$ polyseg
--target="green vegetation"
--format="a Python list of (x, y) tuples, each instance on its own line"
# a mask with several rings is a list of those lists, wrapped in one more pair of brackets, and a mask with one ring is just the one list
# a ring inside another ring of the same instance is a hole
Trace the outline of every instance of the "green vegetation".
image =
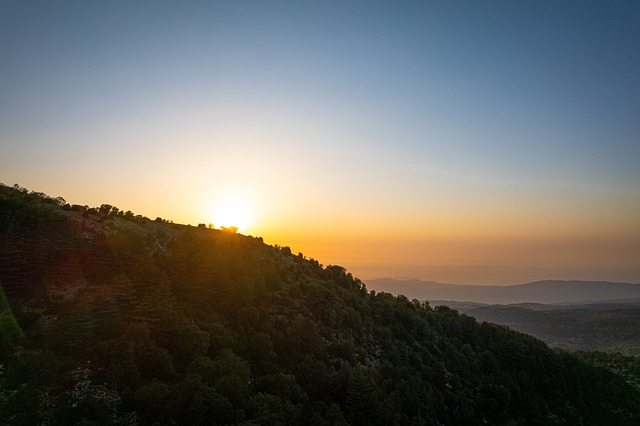
[(600, 351), (612, 353), (619, 352), (628, 355), (640, 355), (640, 303), (630, 301), (626, 303), (598, 303), (578, 305), (544, 305), (540, 304), (494, 305), (464, 307), (463, 304), (447, 303), (451, 306), (457, 307), (462, 312), (479, 320), (498, 324), (507, 325), (515, 330), (534, 336), (551, 346), (567, 350)]
[(47, 201), (51, 198), (4, 186), (0, 188), (0, 280), (27, 341), (3, 353), (0, 395), (0, 422), (7, 424), (368, 424), (527, 424), (636, 425), (640, 420), (640, 393), (608, 369), (594, 366), (569, 353), (555, 352), (534, 338), (500, 326), (484, 323), (446, 308), (370, 291), (341, 266), (326, 266), (284, 247), (266, 246), (261, 239), (207, 228), (183, 226), (99, 209), (90, 214)]
[(633, 356), (629, 356), (618, 353), (608, 353), (600, 351), (584, 352), (576, 352), (579, 357), (588, 363), (598, 367), (602, 367), (614, 372), (625, 379), (626, 381), (640, 391), (640, 358)]
[(10, 307), (3, 290), (0, 285), (0, 351), (5, 352), (13, 347), (23, 343), (24, 339), (24, 335), (17, 322)]

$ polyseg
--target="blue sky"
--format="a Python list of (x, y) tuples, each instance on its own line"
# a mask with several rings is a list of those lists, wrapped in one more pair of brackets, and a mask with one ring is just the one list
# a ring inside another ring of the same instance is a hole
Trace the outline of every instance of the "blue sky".
[[(588, 276), (640, 281), (640, 268), (632, 265), (640, 256), (640, 6), (633, 1), (607, 2), (414, 1), (398, 2), (108, 2), (4, 1), (0, 7), (0, 179), (83, 204), (111, 203), (150, 216), (164, 216), (185, 224), (206, 221), (209, 208), (224, 191), (246, 194), (255, 208), (252, 232), (330, 263), (341, 263), (362, 276), (387, 273), (438, 265), (432, 260), (439, 247), (451, 247), (441, 263), (464, 266), (524, 268), (526, 278), (549, 274), (548, 261), (568, 256), (555, 274), (582, 278), (581, 263), (593, 269), (593, 258), (625, 253), (617, 266), (612, 260)], [(535, 256), (483, 258), (487, 245), (506, 244), (537, 246), (545, 240)], [(418, 255), (395, 259), (387, 247), (408, 246)], [(578, 244), (544, 257), (560, 236)], [(517, 270), (511, 277), (482, 275), (488, 281), (518, 280)], [(584, 252), (584, 240), (594, 249), (578, 259), (569, 253)], [(428, 268), (416, 278), (431, 278)], [(466, 280), (464, 275), (441, 279)]]

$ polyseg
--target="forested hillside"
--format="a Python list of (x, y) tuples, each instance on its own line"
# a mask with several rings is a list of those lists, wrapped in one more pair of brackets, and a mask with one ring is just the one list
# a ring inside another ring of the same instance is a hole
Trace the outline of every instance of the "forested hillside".
[(427, 425), (514, 424), (637, 425), (640, 421), (640, 394), (608, 369), (593, 367), (569, 353), (552, 351), (539, 340), (503, 327), (477, 321), (452, 310), (369, 290), (341, 266), (326, 266), (284, 247), (265, 245), (261, 239), (225, 231), (171, 224), (161, 219), (151, 220), (105, 205), (91, 209), (17, 187), (1, 186), (0, 191), (0, 280), (7, 302), (0, 292), (0, 424), (257, 424), (364, 425), (423, 424)]
[(513, 329), (536, 337), (553, 347), (570, 350), (618, 352), (629, 355), (640, 356), (640, 303), (590, 304), (578, 305), (547, 305), (531, 304), (509, 305), (488, 305), (469, 308), (458, 308), (455, 302), (448, 302), (447, 305), (479, 320), (505, 325)]

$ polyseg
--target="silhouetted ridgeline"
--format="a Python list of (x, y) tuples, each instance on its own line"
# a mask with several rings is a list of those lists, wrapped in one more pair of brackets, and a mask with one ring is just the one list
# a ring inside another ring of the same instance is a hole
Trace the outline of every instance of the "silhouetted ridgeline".
[(536, 339), (500, 326), (478, 322), (447, 308), (370, 291), (338, 265), (325, 267), (286, 248), (266, 246), (260, 239), (223, 231), (170, 224), (103, 209), (75, 209), (61, 200), (5, 186), (0, 187), (0, 280), (9, 305), (0, 297), (1, 354), (0, 422), (6, 424), (299, 424), (323, 425), (348, 424), (462, 424), (637, 424), (640, 420), (640, 394), (619, 377), (603, 368), (592, 367), (571, 354), (553, 351)]

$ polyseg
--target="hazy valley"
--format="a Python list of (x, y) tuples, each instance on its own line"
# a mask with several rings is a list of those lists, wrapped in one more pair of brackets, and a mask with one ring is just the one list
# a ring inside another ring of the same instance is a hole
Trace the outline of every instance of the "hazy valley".
[(620, 352), (627, 355), (640, 355), (640, 284), (582, 281), (543, 281), (511, 286), (485, 286), (445, 284), (415, 280), (407, 281), (380, 279), (368, 281), (369, 287), (393, 293), (400, 292), (408, 297), (425, 300), (434, 306), (445, 305), (480, 320), (507, 326), (515, 330), (535, 336), (551, 346), (569, 350)]

